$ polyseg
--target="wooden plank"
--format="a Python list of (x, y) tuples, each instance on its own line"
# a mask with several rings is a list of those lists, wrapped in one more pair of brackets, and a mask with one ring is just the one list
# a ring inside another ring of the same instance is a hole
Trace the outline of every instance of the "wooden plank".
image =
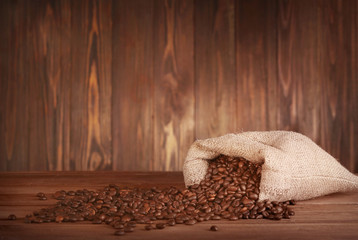
[[(0, 42), (2, 43), (0, 46), (0, 132), (5, 133), (6, 125), (6, 118), (5, 114), (7, 101), (6, 100), (7, 93), (7, 88), (9, 80), (9, 73), (10, 67), (9, 63), (10, 53), (10, 46), (11, 26), (11, 22), (10, 17), (13, 10), (13, 4), (11, 4), (10, 0), (0, 1), (0, 32), (3, 34), (0, 34)], [(4, 171), (7, 170), (7, 151), (6, 146), (7, 142), (4, 134), (0, 134), (0, 152), (4, 154), (0, 154), (0, 171)]]
[(153, 0), (147, 1), (136, 0), (132, 1), (114, 1), (113, 8), (113, 44), (113, 62), (112, 66), (113, 78), (113, 105), (112, 112), (113, 122), (112, 126), (113, 132), (113, 170), (142, 170), (153, 169), (154, 164), (153, 155), (154, 141), (153, 130), (153, 65), (154, 56), (153, 49)]
[(72, 1), (72, 19), (71, 40), (72, 59), (71, 110), (71, 119), (70, 168), (78, 170), (91, 170), (112, 169), (111, 146), (111, 61), (112, 29), (111, 15), (112, 1)]
[(71, 118), (70, 120), (71, 106), (71, 70), (72, 66), (71, 61), (71, 0), (61, 0), (60, 3), (60, 8), (61, 30), (60, 28), (61, 37), (61, 60), (60, 64), (61, 70), (61, 78), (60, 85), (61, 93), (59, 98), (61, 99), (60, 104), (58, 117), (56, 120), (56, 124), (58, 127), (58, 132), (55, 137), (56, 141), (56, 148), (55, 153), (57, 161), (56, 160), (55, 170), (59, 171), (62, 170), (71, 170), (70, 165), (70, 126)]
[(235, 74), (235, 2), (230, 0), (226, 1), (214, 1), (195, 1), (195, 92), (196, 110), (195, 108), (196, 138), (202, 138), (215, 137), (230, 132), (236, 131), (236, 99), (237, 101)]
[(240, 1), (236, 2), (236, 12), (235, 16), (236, 20), (236, 78), (237, 84), (236, 88), (237, 102), (237, 113), (236, 118), (238, 130), (242, 131), (257, 130), (273, 130), (278, 128), (277, 123), (277, 112), (279, 111), (277, 101), (277, 82), (276, 65), (277, 61), (276, 48), (276, 13), (277, 1), (273, 0), (263, 2), (258, 0), (256, 1)]
[(195, 105), (194, 90), (194, 46), (193, 29), (194, 25), (193, 16), (193, 1), (155, 1), (154, 40), (155, 63), (154, 74), (154, 151), (154, 157), (155, 161), (150, 165), (148, 170), (162, 170), (166, 171), (181, 170), (185, 158), (188, 150), (191, 144), (194, 140), (194, 129), (195, 125), (194, 112)]
[(299, 131), (297, 113), (297, 84), (296, 79), (292, 72), (294, 67), (293, 61), (294, 57), (294, 49), (296, 37), (296, 32), (297, 30), (295, 4), (300, 4), (293, 1), (278, 1), (277, 26), (277, 67), (278, 71), (277, 75), (278, 77), (277, 96), (278, 106), (279, 110), (277, 114), (277, 120), (278, 128), (284, 130)]
[(69, 105), (68, 89), (62, 87), (68, 85), (69, 80), (68, 76), (63, 77), (61, 65), (62, 59), (62, 38), (67, 37), (63, 27), (63, 21), (67, 21), (61, 15), (61, 6), (60, 2), (38, 1), (29, 7), (33, 17), (31, 22), (30, 30), (32, 34), (31, 45), (29, 49), (31, 61), (30, 65), (31, 69), (29, 76), (31, 82), (29, 91), (30, 105), (30, 132), (29, 143), (30, 147), (28, 159), (29, 163), (29, 170), (61, 170), (64, 161), (63, 156), (68, 153), (69, 149), (67, 149), (67, 153), (63, 151), (63, 135), (67, 133), (68, 137), (69, 125), (64, 125), (64, 112), (68, 112)]
[(291, 48), (292, 54), (292, 63), (294, 67), (291, 70), (291, 77), (296, 84), (295, 86), (296, 98), (296, 115), (298, 131), (303, 134), (309, 137), (318, 144), (320, 143), (320, 117), (321, 103), (317, 96), (320, 96), (322, 87), (319, 80), (320, 76), (318, 71), (319, 67), (318, 50), (321, 44), (318, 40), (318, 34), (319, 29), (318, 20), (318, 6), (317, 1), (301, 1), (299, 2), (293, 2), (292, 9), (293, 12), (291, 20), (292, 22), (291, 29), (293, 36)]
[[(27, 155), (28, 170), (49, 170), (49, 165), (47, 152), (51, 152), (51, 149), (46, 149), (49, 145), (52, 149), (51, 140), (47, 145), (46, 132), (47, 102), (47, 84), (51, 85), (47, 80), (47, 76), (46, 72), (47, 68), (46, 63), (47, 42), (43, 43), (42, 42), (46, 37), (43, 38), (42, 28), (45, 27), (43, 19), (46, 15), (45, 7), (46, 5), (45, 1), (38, 1), (31, 3), (27, 1), (23, 5), (26, 9), (27, 12), (26, 17), (27, 18), (26, 22), (28, 37), (26, 40), (26, 57), (23, 59), (26, 61), (27, 69), (24, 73), (28, 82), (28, 103), (27, 101), (29, 119), (28, 124), (29, 132), (28, 143), (29, 147)], [(48, 34), (51, 39), (51, 35), (49, 32)]]
[(348, 41), (348, 45), (351, 51), (347, 52), (349, 57), (348, 74), (349, 85), (348, 100), (349, 124), (349, 134), (347, 134), (349, 137), (349, 164), (348, 169), (354, 172), (358, 172), (358, 148), (356, 147), (358, 143), (358, 125), (357, 127), (358, 119), (358, 59), (358, 48), (357, 44), (358, 40), (358, 2), (352, 0), (345, 8), (350, 18), (346, 20), (351, 22), (350, 30), (344, 32), (349, 34), (350, 37), (345, 39)]
[(1, 135), (4, 151), (1, 151), (2, 170), (12, 171), (17, 170), (28, 170), (28, 163), (27, 159), (28, 155), (28, 108), (28, 88), (27, 73), (28, 67), (27, 58), (28, 38), (29, 32), (26, 25), (28, 15), (24, 1), (10, 1), (8, 8), (4, 9), (9, 15), (8, 27), (10, 28), (8, 32), (8, 61), (7, 78), (2, 80), (4, 94), (3, 96), (4, 100), (1, 104), (3, 108), (2, 130)]
[(322, 128), (321, 133), (322, 147), (326, 149), (351, 171), (355, 169), (357, 150), (354, 146), (357, 141), (356, 139), (358, 131), (353, 123), (358, 119), (357, 106), (358, 97), (356, 93), (358, 92), (357, 83), (358, 79), (357, 74), (357, 41), (356, 32), (358, 31), (357, 20), (357, 5), (356, 1), (320, 1), (320, 24), (322, 27), (319, 41), (321, 45), (319, 51), (321, 62), (321, 72), (320, 85), (326, 87), (322, 88), (321, 102), (322, 100), (321, 123)]

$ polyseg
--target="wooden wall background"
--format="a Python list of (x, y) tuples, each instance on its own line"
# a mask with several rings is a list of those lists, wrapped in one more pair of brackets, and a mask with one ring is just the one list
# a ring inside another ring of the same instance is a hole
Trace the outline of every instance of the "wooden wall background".
[(283, 129), (297, 131), (307, 135), (335, 157), (351, 171), (358, 172), (358, 0), (299, 0), (293, 1), (271, 0), (219, 0), (100, 0), (1, 0), (0, 8), (0, 171), (76, 170), (180, 170), (190, 144), (196, 139), (218, 136), (230, 132)]

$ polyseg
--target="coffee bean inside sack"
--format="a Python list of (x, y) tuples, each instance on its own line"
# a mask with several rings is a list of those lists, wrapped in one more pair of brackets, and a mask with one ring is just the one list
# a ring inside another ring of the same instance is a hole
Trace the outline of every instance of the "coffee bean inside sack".
[(173, 187), (162, 189), (155, 188), (147, 189), (136, 189), (122, 188), (112, 184), (99, 191), (90, 191), (86, 189), (74, 191), (57, 191), (52, 197), (59, 200), (54, 207), (41, 209), (25, 217), (25, 223), (65, 222), (90, 221), (95, 224), (106, 224), (112, 226), (115, 230), (115, 235), (131, 234), (139, 224), (145, 224), (139, 229), (152, 230), (156, 230), (179, 224), (184, 224), (190, 226), (204, 221), (225, 219), (229, 221), (237, 221), (241, 219), (265, 219), (279, 220), (283, 218), (289, 218), (294, 215), (294, 211), (288, 206), (295, 204), (294, 201), (281, 202), (259, 201), (259, 187), (261, 175), (261, 165), (252, 163), (242, 158), (234, 158), (221, 155), (215, 159), (210, 161), (207, 173), (204, 180), (183, 190)]

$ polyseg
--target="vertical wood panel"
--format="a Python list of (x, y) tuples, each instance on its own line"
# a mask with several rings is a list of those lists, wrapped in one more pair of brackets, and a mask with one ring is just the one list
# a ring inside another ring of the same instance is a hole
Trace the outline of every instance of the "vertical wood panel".
[[(319, 143), (320, 127), (320, 113), (321, 103), (318, 97), (321, 93), (321, 87), (319, 83), (319, 67), (317, 51), (319, 47), (318, 36), (319, 29), (318, 26), (317, 1), (311, 1), (305, 0), (303, 1), (294, 1), (292, 7), (291, 29), (293, 38), (288, 39), (291, 48), (287, 50), (292, 52), (292, 64), (291, 75), (289, 76), (295, 84), (294, 92), (293, 93), (296, 101), (291, 102), (296, 106), (290, 106), (296, 110), (291, 114), (297, 121), (297, 131), (308, 136), (313, 140)], [(284, 62), (282, 62), (282, 68), (286, 68)], [(286, 82), (282, 78), (280, 82)], [(281, 85), (283, 90), (283, 85)]]
[(25, 72), (28, 83), (28, 97), (29, 117), (28, 128), (29, 126), (29, 149), (27, 159), (29, 166), (29, 170), (48, 170), (52, 164), (48, 161), (54, 157), (51, 153), (53, 153), (53, 145), (54, 127), (53, 120), (56, 118), (53, 116), (54, 112), (52, 107), (55, 102), (53, 98), (55, 91), (47, 92), (52, 87), (56, 88), (56, 73), (60, 71), (55, 69), (51, 63), (51, 59), (54, 64), (59, 64), (58, 52), (52, 46), (58, 44), (58, 38), (53, 38), (56, 30), (54, 26), (54, 21), (53, 7), (45, 1), (38, 1), (31, 3), (27, 1), (25, 6), (27, 11), (27, 23), (28, 27), (26, 30), (28, 34), (26, 53), (27, 53), (26, 64), (28, 69)]
[(229, 0), (227, 1), (203, 1), (199, 0), (195, 2), (195, 71), (196, 87), (195, 91), (196, 103), (196, 138), (202, 138), (213, 137), (236, 131), (236, 103), (237, 95), (235, 91), (236, 86), (235, 75), (235, 10), (234, 1)]
[(358, 2), (353, 0), (346, 6), (346, 7), (350, 17), (345, 21), (349, 23), (351, 28), (347, 31), (350, 37), (348, 41), (350, 46), (349, 69), (348, 79), (349, 81), (349, 91), (348, 96), (349, 107), (348, 111), (350, 115), (349, 116), (349, 146), (344, 146), (341, 151), (347, 151), (348, 148), (350, 153), (349, 162), (349, 169), (354, 172), (358, 172), (358, 148), (355, 146), (358, 146), (358, 93), (358, 43)]
[(321, 95), (321, 87), (319, 79), (319, 67), (318, 50), (321, 44), (318, 40), (319, 32), (318, 17), (317, 11), (318, 7), (317, 1), (309, 1), (301, 1), (298, 6), (293, 6), (296, 12), (295, 17), (296, 40), (294, 41), (293, 54), (293, 60), (294, 69), (292, 70), (292, 74), (297, 84), (297, 109), (298, 131), (301, 133), (306, 135), (316, 142), (320, 143), (320, 120), (321, 100), (316, 97)]
[(193, 51), (194, 47), (193, 36), (193, 1), (189, 0), (183, 1), (155, 1), (155, 16), (154, 27), (155, 25), (154, 40), (155, 62), (154, 81), (155, 85), (154, 90), (155, 107), (154, 116), (154, 166), (150, 166), (150, 170), (177, 170), (181, 169), (189, 147), (194, 140), (194, 70), (194, 56)]
[(278, 2), (277, 27), (277, 54), (278, 84), (277, 89), (278, 103), (277, 124), (280, 129), (298, 131), (297, 112), (297, 83), (292, 72), (294, 68), (293, 62), (294, 56), (295, 41), (298, 36), (296, 36), (296, 14), (294, 1), (282, 1), (284, 0)]
[(319, 42), (322, 47), (319, 50), (321, 63), (320, 82), (320, 86), (323, 86), (321, 98), (322, 103), (321, 120), (322, 124), (321, 135), (322, 147), (326, 149), (334, 156), (345, 166), (351, 170), (355, 170), (355, 166), (357, 150), (355, 146), (357, 135), (356, 127), (353, 122), (357, 123), (357, 118), (358, 112), (357, 105), (358, 99), (357, 95), (358, 91), (357, 86), (357, 40), (356, 36), (357, 26), (357, 5), (356, 1), (320, 1), (319, 11), (321, 31)]
[(28, 165), (28, 104), (29, 106), (27, 86), (28, 87), (26, 76), (27, 68), (26, 55), (26, 49), (30, 47), (27, 43), (28, 41), (28, 34), (26, 20), (27, 14), (24, 1), (10, 1), (9, 8), (4, 10), (9, 11), (9, 25), (10, 27), (8, 43), (8, 69), (7, 71), (8, 77), (5, 84), (5, 101), (1, 103), (3, 105), (5, 118), (3, 121), (4, 132), (1, 133), (5, 143), (4, 147), (5, 151), (2, 154), (1, 161), (5, 162), (6, 171), (24, 171), (29, 170)]
[(6, 113), (7, 95), (7, 89), (9, 78), (9, 74), (10, 66), (9, 62), (10, 54), (10, 35), (12, 28), (10, 18), (10, 14), (14, 11), (13, 4), (11, 4), (10, 0), (0, 1), (0, 30), (3, 34), (0, 34), (0, 42), (3, 44), (0, 44), (0, 154), (0, 171), (7, 171), (7, 151), (6, 147), (7, 143), (5, 137), (6, 126), (5, 125), (7, 117)]
[(277, 94), (276, 89), (277, 83), (276, 60), (276, 13), (277, 3), (275, 0), (269, 1), (262, 1), (257, 0), (253, 1), (240, 1), (236, 2), (236, 55), (237, 63), (236, 67), (237, 89), (237, 113), (236, 117), (238, 129), (242, 131), (277, 129), (277, 124), (276, 118), (277, 114)]
[(153, 0), (135, 0), (133, 1), (115, 1), (113, 9), (114, 22), (113, 23), (113, 63), (112, 67), (113, 77), (113, 145), (114, 170), (148, 170), (154, 165), (153, 154), (154, 145), (153, 140), (153, 62), (154, 58), (153, 47)]
[(78, 170), (89, 170), (112, 169), (111, 146), (111, 68), (112, 24), (111, 17), (112, 1), (72, 1), (72, 58), (71, 112), (71, 168)]
[(56, 124), (58, 127), (58, 132), (56, 136), (56, 146), (55, 153), (57, 160), (55, 170), (76, 170), (70, 167), (70, 128), (71, 98), (71, 68), (72, 70), (71, 58), (71, 0), (64, 0), (60, 1), (61, 8), (60, 23), (61, 53), (60, 51), (61, 57), (60, 67), (61, 69), (61, 79), (59, 84), (61, 91), (58, 100), (61, 104), (58, 111), (58, 116), (56, 120)]
[(32, 19), (30, 28), (31, 44), (30, 60), (31, 72), (29, 75), (30, 84), (29, 89), (30, 105), (29, 114), (30, 118), (29, 159), (30, 169), (35, 170), (62, 170), (66, 156), (68, 159), (69, 149), (63, 146), (69, 141), (69, 122), (65, 120), (68, 119), (69, 105), (69, 85), (70, 79), (65, 68), (63, 69), (61, 63), (62, 63), (63, 53), (69, 54), (63, 51), (62, 40), (66, 41), (65, 37), (69, 37), (65, 29), (69, 28), (68, 23), (69, 17), (62, 14), (63, 11), (70, 11), (64, 7), (65, 1), (60, 2), (44, 1), (36, 1), (36, 6), (31, 13)]

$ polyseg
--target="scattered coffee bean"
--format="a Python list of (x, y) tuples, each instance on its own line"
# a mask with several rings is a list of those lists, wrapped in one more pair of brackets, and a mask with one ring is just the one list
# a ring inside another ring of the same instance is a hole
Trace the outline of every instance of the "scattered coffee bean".
[(174, 226), (176, 223), (174, 219), (170, 219), (167, 221), (167, 225), (170, 226)]
[(61, 223), (64, 219), (64, 217), (60, 215), (58, 216), (56, 216), (55, 220), (57, 223)]
[(210, 230), (213, 231), (218, 231), (218, 227), (214, 225), (210, 227)]
[(148, 231), (153, 229), (154, 228), (152, 224), (147, 224), (149, 225), (145, 225), (145, 230), (147, 230)]
[(8, 220), (16, 220), (16, 215), (15, 214), (11, 214), (8, 216)]
[(36, 196), (40, 198), (45, 196), (45, 194), (41, 192), (37, 193)]
[(164, 229), (166, 225), (167, 224), (161, 223), (157, 223), (156, 226), (157, 229)]
[(114, 234), (118, 236), (122, 236), (125, 235), (125, 231), (123, 230), (117, 230), (117, 232), (116, 230)]
[[(90, 221), (95, 224), (105, 223), (117, 230), (114, 235), (123, 235), (127, 232), (132, 232), (137, 224), (146, 224), (144, 230), (159, 229), (178, 224), (194, 225), (198, 222), (224, 219), (234, 221), (241, 219), (258, 219), (262, 218), (276, 220), (284, 218), (288, 219), (296, 213), (288, 206), (296, 204), (294, 200), (282, 202), (264, 200), (259, 202), (261, 171), (261, 165), (252, 163), (240, 157), (235, 158), (224, 156), (220, 156), (209, 162), (207, 173), (202, 181), (183, 190), (172, 187), (161, 189), (154, 187), (150, 189), (132, 189), (119, 187), (112, 184), (99, 191), (90, 191), (86, 189), (74, 191), (56, 191), (52, 196), (58, 200), (55, 206), (37, 211), (25, 218), (25, 223), (65, 222)], [(43, 192), (36, 195), (39, 199), (48, 199)], [(217, 227), (212, 225), (211, 231), (217, 231)], [(156, 220), (161, 222), (153, 224)]]
[(134, 227), (128, 226), (127, 226), (124, 228), (124, 232), (128, 233), (129, 232), (133, 232), (134, 231)]
[(194, 219), (189, 219), (191, 220), (188, 220), (184, 223), (187, 225), (193, 225), (197, 223), (198, 222)]

